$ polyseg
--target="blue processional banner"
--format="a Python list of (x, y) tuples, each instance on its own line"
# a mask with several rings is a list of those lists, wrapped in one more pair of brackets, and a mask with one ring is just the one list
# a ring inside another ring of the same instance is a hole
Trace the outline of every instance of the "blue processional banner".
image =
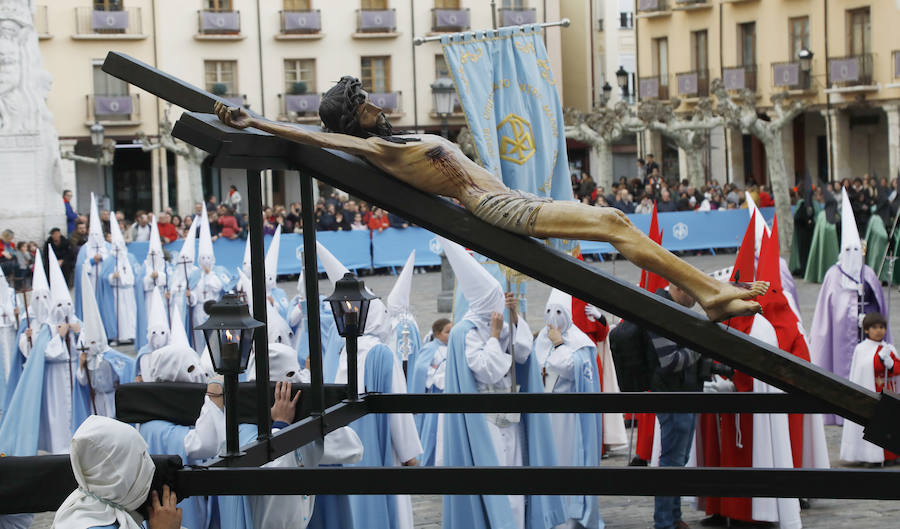
[[(443, 36), (441, 40), (443, 51), (470, 129), (473, 136), (480, 164), (503, 181), (508, 187), (557, 200), (573, 200), (567, 159), (561, 101), (558, 91), (557, 80), (552, 71), (543, 39), (543, 30), (536, 24), (489, 31), (469, 32)], [(554, 245), (564, 250), (570, 247)]]

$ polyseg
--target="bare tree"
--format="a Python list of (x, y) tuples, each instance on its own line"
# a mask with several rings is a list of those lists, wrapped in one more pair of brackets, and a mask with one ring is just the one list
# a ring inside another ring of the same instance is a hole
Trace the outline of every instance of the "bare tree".
[(709, 130), (724, 124), (724, 118), (715, 114), (710, 98), (701, 98), (690, 112), (678, 114), (675, 110), (680, 106), (680, 100), (676, 98), (667, 101), (655, 100), (645, 100), (638, 105), (637, 116), (649, 130), (655, 131), (672, 140), (686, 154), (687, 177), (691, 185), (700, 188), (705, 184), (705, 174), (703, 166), (703, 154), (708, 143)]
[(596, 153), (600, 165), (595, 172), (597, 185), (609, 189), (613, 181), (612, 143), (620, 139), (625, 134), (641, 130), (645, 127), (635, 115), (633, 109), (622, 100), (614, 105), (599, 107), (588, 113), (572, 108), (564, 109), (565, 129), (565, 136), (589, 144)]
[(783, 255), (789, 255), (793, 232), (793, 217), (791, 213), (789, 171), (785, 164), (782, 140), (782, 129), (807, 108), (808, 102), (796, 99), (789, 102), (786, 93), (775, 94), (770, 97), (773, 107), (765, 117), (761, 116), (757, 106), (756, 94), (745, 89), (735, 97), (731, 97), (720, 79), (714, 79), (711, 86), (717, 100), (716, 113), (723, 118), (728, 126), (753, 135), (763, 143), (765, 149), (768, 174), (772, 188), (778, 220), (780, 249)]
[(158, 143), (153, 143), (142, 130), (136, 134), (142, 145), (142, 150), (146, 152), (161, 148), (174, 153), (183, 160), (183, 165), (179, 164), (179, 169), (183, 169), (183, 176), (177, 178), (178, 210), (181, 214), (190, 214), (193, 210), (193, 204), (204, 201), (202, 186), (202, 164), (208, 155), (205, 151), (175, 139), (172, 135), (173, 124), (169, 116), (171, 105), (167, 105), (160, 122), (160, 134)]

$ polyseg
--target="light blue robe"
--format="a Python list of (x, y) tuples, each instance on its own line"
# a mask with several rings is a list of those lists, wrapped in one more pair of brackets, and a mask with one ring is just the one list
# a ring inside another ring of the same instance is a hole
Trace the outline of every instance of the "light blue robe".
[[(444, 465), (453, 467), (498, 466), (498, 461), (484, 415), (480, 413), (444, 414), (443, 442)], [(513, 529), (513, 514), (507, 495), (447, 495), (443, 501), (443, 528), (448, 529)], [(521, 414), (523, 433), (523, 464), (529, 466), (556, 466), (557, 460), (550, 422), (547, 414), (529, 414)], [(445, 392), (450, 393), (478, 393), (476, 381), (466, 362), (466, 335), (476, 327), (471, 321), (463, 320), (453, 327), (449, 339)], [(567, 518), (562, 498), (558, 496), (528, 496), (526, 500), (525, 529), (547, 529), (564, 522)], [(516, 364), (517, 381), (522, 392), (543, 392), (542, 381), (534, 355), (530, 355), (524, 364)]]
[[(141, 267), (132, 254), (127, 253), (135, 279), (134, 286), (129, 290), (133, 291), (135, 302), (135, 315), (130, 315), (120, 307), (117, 307), (115, 296), (115, 288), (110, 284), (109, 276), (115, 272), (116, 266), (116, 260), (112, 255), (102, 262), (100, 283), (98, 289), (99, 296), (97, 300), (103, 326), (109, 340), (118, 340), (118, 319), (135, 317), (135, 344), (142, 331), (146, 335), (146, 312), (144, 306), (144, 293), (142, 281), (140, 280), (143, 276)], [(125, 288), (122, 288), (121, 297), (126, 295)]]
[(40, 431), (40, 413), (43, 394), (43, 382), (45, 361), (44, 351), (52, 336), (50, 327), (44, 324), (34, 337), (32, 351), (25, 364), (15, 389), (11, 394), (7, 411), (0, 420), (0, 456), (33, 456), (37, 454)]
[[(408, 364), (408, 375), (407, 380), (408, 392), (412, 394), (429, 393), (444, 393), (436, 387), (426, 388), (427, 373), (436, 352), (442, 344), (437, 340), (432, 340), (424, 345), (419, 351), (414, 360)], [(425, 466), (434, 466), (436, 457), (436, 443), (437, 429), (440, 413), (418, 413), (414, 418), (423, 448), (423, 453), (420, 457), (420, 465)]]
[[(74, 311), (76, 316), (82, 320), (82, 292), (81, 287), (82, 271), (85, 261), (89, 260), (87, 254), (88, 244), (84, 244), (79, 250), (76, 260), (74, 279)], [(97, 264), (94, 270), (102, 274), (101, 269), (106, 259)], [(104, 242), (107, 255), (109, 255), (110, 247), (110, 243)], [(92, 263), (88, 266), (94, 266)]]

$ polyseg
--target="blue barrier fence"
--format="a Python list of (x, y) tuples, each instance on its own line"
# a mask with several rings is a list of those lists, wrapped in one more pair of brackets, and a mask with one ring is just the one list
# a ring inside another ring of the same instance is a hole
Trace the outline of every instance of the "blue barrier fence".
[[(433, 234), (421, 228), (412, 227), (405, 229), (388, 229), (370, 234), (367, 230), (343, 232), (316, 232), (317, 239), (351, 270), (403, 266), (411, 250), (416, 249), (416, 266), (435, 266), (440, 264), (440, 255), (434, 252)], [(663, 247), (672, 251), (708, 250), (719, 248), (731, 248), (739, 246), (749, 220), (746, 209), (702, 212), (680, 212), (662, 213), (658, 215), (660, 228), (663, 232)], [(279, 274), (299, 274), (301, 270), (302, 235), (282, 234), (279, 251)], [(231, 270), (238, 268), (242, 262), (246, 241), (219, 239), (213, 245), (217, 264)], [(617, 253), (610, 244), (592, 241), (581, 241), (581, 250), (584, 255), (599, 255)], [(148, 243), (135, 242), (128, 245), (129, 252), (141, 263), (146, 256)], [(649, 231), (651, 215), (627, 215), (636, 226), (645, 233)], [(170, 252), (179, 252), (184, 241), (179, 240), (164, 246)], [(763, 208), (761, 213), (770, 224), (775, 208)], [(267, 250), (272, 237), (265, 236), (265, 245)], [(320, 262), (318, 271), (325, 272)]]

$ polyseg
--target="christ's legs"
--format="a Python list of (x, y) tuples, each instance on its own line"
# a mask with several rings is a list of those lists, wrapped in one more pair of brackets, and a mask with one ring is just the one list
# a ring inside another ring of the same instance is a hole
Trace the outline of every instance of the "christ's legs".
[(574, 202), (553, 202), (542, 205), (536, 220), (533, 235), (542, 238), (548, 237), (609, 242), (627, 259), (636, 265), (668, 280), (693, 296), (701, 305), (711, 320), (718, 321), (734, 316), (761, 312), (760, 304), (748, 300), (767, 291), (768, 284), (764, 282), (752, 283), (750, 289), (743, 289), (718, 281), (682, 260), (655, 243), (633, 225), (624, 213), (611, 207), (596, 207)]

